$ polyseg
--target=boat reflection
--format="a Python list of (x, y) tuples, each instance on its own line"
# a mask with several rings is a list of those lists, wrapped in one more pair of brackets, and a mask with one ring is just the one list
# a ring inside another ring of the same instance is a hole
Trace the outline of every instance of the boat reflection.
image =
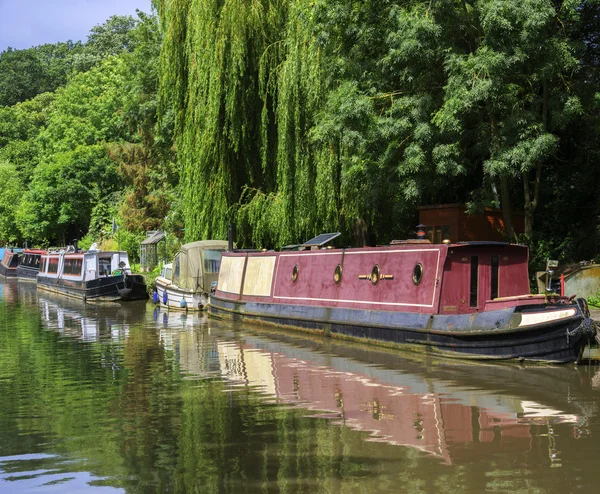
[(140, 303), (134, 302), (126, 306), (118, 304), (86, 304), (82, 301), (53, 294), (49, 292), (39, 292), (37, 298), (41, 314), (42, 324), (48, 329), (56, 331), (63, 335), (89, 342), (104, 340), (121, 341), (127, 338), (132, 325), (142, 323), (145, 318), (145, 302)]
[(329, 419), (332, 423), (368, 433), (366, 440), (415, 448), (448, 464), (481, 454), (487, 449), (500, 446), (518, 451), (529, 451), (534, 437), (546, 436), (550, 462), (555, 466), (560, 466), (560, 455), (556, 448), (553, 427), (562, 424), (570, 429), (572, 438), (587, 435), (587, 419), (598, 412), (597, 394), (587, 370), (570, 367), (523, 367), (512, 365), (488, 365), (420, 358), (410, 355), (375, 350), (359, 345), (334, 343), (276, 333), (237, 331), (211, 321), (209, 330), (182, 334), (163, 329), (161, 336), (178, 354), (182, 370), (201, 378), (217, 373), (229, 383), (231, 389), (249, 388), (280, 404), (307, 409), (311, 415)]

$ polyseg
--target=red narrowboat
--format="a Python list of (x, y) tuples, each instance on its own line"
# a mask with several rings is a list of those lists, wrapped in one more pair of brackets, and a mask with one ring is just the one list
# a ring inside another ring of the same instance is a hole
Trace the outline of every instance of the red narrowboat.
[(6, 248), (4, 252), (2, 259), (0, 262), (0, 276), (11, 277), (17, 277), (17, 270), (20, 260), (20, 250), (16, 251), (11, 249)]
[(256, 252), (232, 251), (223, 254), (217, 285), (210, 299), (209, 313), (213, 316), (251, 321), (318, 332), (332, 336), (464, 358), (487, 359), (512, 359), (562, 363), (579, 361), (585, 346), (596, 331), (585, 300), (551, 295), (533, 295), (529, 293), (528, 266), (528, 250), (527, 246), (496, 242), (471, 242), (451, 244), (430, 244), (428, 240), (394, 241), (391, 246), (341, 249), (326, 248), (320, 236), (300, 246), (304, 251)]

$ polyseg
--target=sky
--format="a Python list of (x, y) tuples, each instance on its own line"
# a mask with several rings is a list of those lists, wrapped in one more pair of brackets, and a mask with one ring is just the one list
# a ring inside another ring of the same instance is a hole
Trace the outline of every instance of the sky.
[(96, 25), (102, 24), (113, 15), (130, 15), (135, 16), (136, 9), (149, 13), (151, 11), (150, 0), (0, 0), (0, 53), (10, 47), (17, 49), (23, 49), (48, 43), (64, 42), (69, 40), (85, 42), (90, 29)]

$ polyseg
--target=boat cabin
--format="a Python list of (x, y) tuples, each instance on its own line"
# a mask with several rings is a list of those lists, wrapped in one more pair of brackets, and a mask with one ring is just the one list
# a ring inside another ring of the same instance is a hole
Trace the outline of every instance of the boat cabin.
[(5, 250), (1, 263), (7, 268), (15, 268), (19, 265), (20, 253), (9, 250)]
[(530, 304), (528, 272), (528, 250), (526, 246), (497, 242), (471, 242), (454, 244), (408, 243), (386, 247), (347, 249), (328, 249), (281, 252), (235, 252), (223, 254), (217, 294), (226, 299), (354, 308), (362, 308), (434, 314), (468, 314), (501, 307), (510, 298), (527, 296)]
[(21, 255), (20, 251), (5, 249), (2, 260), (0, 262), (0, 275), (11, 277), (16, 277)]
[(217, 280), (222, 254), (227, 250), (227, 241), (222, 241), (211, 240), (207, 241), (200, 241), (187, 244), (181, 246), (180, 250), (172, 262), (172, 276), (167, 278), (171, 280), (172, 284), (185, 291), (209, 293), (212, 282)]
[(42, 255), (47, 251), (37, 250), (31, 250), (27, 249), (23, 251), (20, 264), (22, 266), (34, 269), (39, 269), (40, 264)]
[(129, 271), (130, 267), (127, 253), (122, 251), (102, 251), (70, 252), (60, 251), (58, 252), (49, 252), (42, 257), (39, 275), (44, 277), (53, 278), (58, 278), (76, 281), (88, 281), (100, 278), (118, 275)]

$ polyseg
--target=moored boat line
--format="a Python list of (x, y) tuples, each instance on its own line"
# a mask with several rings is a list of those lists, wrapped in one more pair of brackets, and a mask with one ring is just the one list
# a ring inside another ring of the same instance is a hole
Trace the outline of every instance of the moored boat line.
[(306, 250), (295, 252), (228, 252), (223, 255), (217, 288), (210, 301), (210, 315), (320, 332), (333, 336), (466, 358), (485, 359), (514, 359), (561, 363), (579, 361), (585, 346), (596, 332), (584, 299), (575, 300), (564, 297), (529, 294), (527, 246), (493, 242), (478, 242), (435, 245), (420, 241), (406, 241), (385, 247), (350, 249), (324, 249), (308, 242)]

